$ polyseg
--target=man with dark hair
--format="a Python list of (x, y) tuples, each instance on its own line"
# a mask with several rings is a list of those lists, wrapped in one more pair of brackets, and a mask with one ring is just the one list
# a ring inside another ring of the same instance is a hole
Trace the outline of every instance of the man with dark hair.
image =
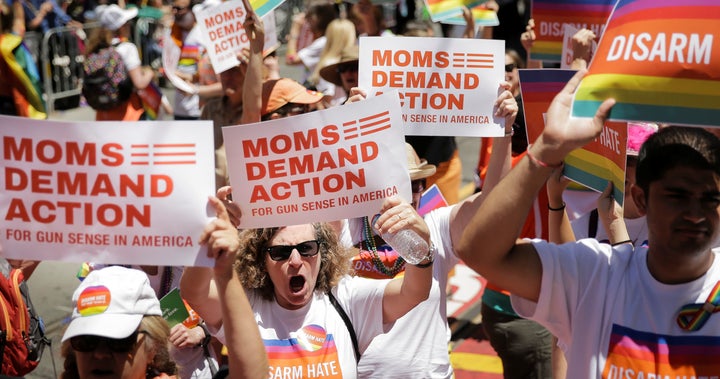
[(659, 131), (643, 145), (638, 158), (637, 185), (632, 187), (632, 196), (640, 212), (646, 215), (649, 231), (649, 246), (636, 248), (627, 240), (611, 246), (589, 239), (558, 246), (541, 240), (517, 241), (517, 234), (538, 191), (554, 170), (560, 169), (566, 155), (599, 135), (614, 100), (606, 100), (592, 119), (569, 118), (572, 96), (583, 75), (583, 70), (571, 80), (549, 107), (544, 131), (528, 150), (527, 155), (488, 196), (464, 233), (457, 250), (461, 258), (481, 275), (511, 292), (513, 307), (519, 314), (545, 325), (567, 350), (568, 378), (645, 378), (710, 377), (719, 375), (720, 364), (716, 359), (720, 342), (720, 317), (712, 315), (720, 310), (720, 262), (712, 248), (720, 233), (720, 140), (702, 129), (672, 127)]

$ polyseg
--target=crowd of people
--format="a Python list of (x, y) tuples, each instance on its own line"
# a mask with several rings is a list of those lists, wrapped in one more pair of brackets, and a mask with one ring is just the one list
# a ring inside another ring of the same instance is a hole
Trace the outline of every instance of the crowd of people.
[[(268, 377), (453, 378), (455, 373), (449, 357), (448, 281), (460, 260), (488, 280), (481, 302), (483, 330), (502, 362), (504, 378), (648, 378), (717, 376), (717, 364), (701, 348), (720, 344), (720, 318), (711, 316), (719, 309), (720, 263), (715, 261), (720, 213), (720, 141), (715, 130), (629, 122), (624, 206), (614, 200), (612, 184), (602, 193), (582, 191), (594, 201), (590, 208), (570, 195), (562, 164), (569, 153), (598, 137), (615, 101), (607, 98), (592, 119), (569, 117), (572, 95), (586, 71), (595, 34), (584, 28), (573, 37), (574, 67), (579, 70), (550, 104), (542, 134), (528, 145), (518, 70), (544, 64), (528, 59), (536, 36), (527, 1), (491, 1), (486, 5), (500, 15), (501, 26), (477, 30), (469, 9), (464, 12), (467, 25), (454, 32), (406, 13), (417, 5), (399, 0), (395, 17), (388, 17), (387, 7), (363, 0), (352, 3), (313, 1), (292, 22), (284, 56), (279, 58), (279, 45), (265, 46), (265, 28), (259, 16), (249, 9), (244, 24), (250, 46), (237, 53), (238, 65), (215, 75), (194, 13), (218, 1), (175, 0), (170, 4), (93, 4), (87, 0), (59, 5), (54, 0), (1, 3), (3, 39), (14, 50), (24, 32), (96, 20), (101, 24), (88, 39), (87, 54), (110, 48), (117, 50), (135, 91), (120, 104), (97, 112), (96, 120), (147, 120), (142, 92), (159, 76), (154, 68), (141, 66), (137, 46), (130, 42), (132, 21), (138, 17), (169, 17), (170, 39), (181, 50), (176, 75), (188, 85), (175, 89), (174, 104), (164, 104), (175, 120), (211, 120), (214, 124), (216, 195), (207, 199), (216, 216), (198, 235), (215, 267), (93, 266), (72, 296), (73, 311), (61, 342), (64, 360), (62, 378), (261, 378)], [(233, 199), (227, 164), (221, 127), (280, 119), (365, 100), (366, 89), (358, 88), (358, 37), (365, 36), (409, 37), (454, 35), (506, 40), (505, 75), (494, 103), (494, 117), (505, 119), (505, 136), (483, 139), (478, 163), (477, 193), (461, 197), (460, 161), (454, 136), (407, 136), (405, 150), (413, 197), (392, 196), (365, 216), (333, 222), (238, 230), (243, 214)], [(409, 263), (380, 235), (411, 229), (429, 246), (419, 263)], [(170, 328), (162, 316), (159, 299), (175, 287), (199, 320)], [(31, 117), (42, 110), (29, 87), (15, 92), (0, 93), (0, 112)], [(449, 203), (421, 217), (417, 212), (421, 194), (436, 183)], [(279, 60), (303, 67), (302, 78), (285, 78), (279, 70)], [(10, 261), (29, 277), (38, 262)]]

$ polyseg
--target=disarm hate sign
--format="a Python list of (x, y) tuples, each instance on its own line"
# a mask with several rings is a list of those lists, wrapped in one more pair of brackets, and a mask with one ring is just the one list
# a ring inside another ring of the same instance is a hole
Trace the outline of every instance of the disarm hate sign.
[(492, 40), (410, 37), (362, 37), (360, 41), (359, 73), (358, 80), (360, 88), (368, 89), (368, 96), (375, 96), (391, 90), (399, 90), (406, 135), (481, 136), (502, 136), (504, 132), (504, 118), (495, 118), (493, 109), (500, 83), (504, 78), (504, 41)]
[(233, 201), (240, 206), (242, 213), (240, 228), (271, 227), (366, 216), (378, 213), (385, 197), (398, 195), (409, 201), (411, 194), (399, 102), (396, 91), (356, 103), (272, 121), (223, 128), (230, 180), (233, 185)]
[(68, 123), (1, 117), (0, 122), (2, 173), (0, 185), (0, 214), (3, 222), (0, 228), (0, 240), (6, 256), (12, 258), (124, 264), (165, 265), (209, 265), (209, 261), (196, 242), (207, 220), (207, 197), (214, 193), (214, 175), (212, 126), (209, 122), (153, 123), (107, 122)]

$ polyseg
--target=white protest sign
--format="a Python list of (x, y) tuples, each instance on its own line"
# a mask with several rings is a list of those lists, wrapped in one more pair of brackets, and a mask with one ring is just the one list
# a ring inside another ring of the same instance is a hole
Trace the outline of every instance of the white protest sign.
[(255, 124), (242, 125), (223, 128), (230, 180), (233, 185), (233, 200), (242, 210), (241, 228), (272, 227), (367, 216), (379, 213), (383, 199), (393, 195), (398, 195), (409, 201), (411, 197), (410, 179), (408, 174), (400, 106), (397, 91), (359, 102), (301, 115)]
[[(246, 16), (246, 11), (243, 2), (239, 0), (234, 0), (221, 3), (216, 6), (204, 9), (196, 13), (197, 25), (200, 29), (205, 39), (205, 46), (214, 70), (218, 74), (236, 66), (240, 63), (236, 57), (237, 53), (243, 49), (249, 47), (249, 39), (243, 26)], [(266, 48), (277, 44), (277, 36), (275, 30), (275, 15), (271, 12), (263, 18), (265, 37), (264, 44)]]
[(199, 235), (208, 221), (207, 198), (214, 193), (213, 130), (209, 121), (178, 122), (58, 122), (2, 117), (0, 121), (0, 134), (3, 140), (0, 188), (0, 212), (3, 222), (0, 232), (0, 243), (7, 258), (147, 265), (212, 265), (203, 248), (197, 244)]
[(360, 41), (359, 70), (358, 82), (360, 87), (367, 90), (369, 97), (397, 89), (400, 95), (406, 135), (469, 136), (504, 136), (504, 118), (494, 118), (494, 108), (500, 82), (504, 80), (504, 41), (494, 40), (410, 37), (361, 37)]
[(176, 45), (170, 33), (170, 29), (167, 30), (163, 38), (162, 62), (165, 75), (175, 88), (186, 93), (194, 93), (195, 89), (192, 85), (183, 80), (175, 74), (177, 69), (181, 53), (181, 48)]

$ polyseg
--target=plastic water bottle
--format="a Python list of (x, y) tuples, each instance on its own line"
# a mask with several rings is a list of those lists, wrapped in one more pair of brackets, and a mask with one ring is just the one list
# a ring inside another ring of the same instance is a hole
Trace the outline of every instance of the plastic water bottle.
[[(407, 262), (414, 265), (419, 264), (427, 256), (429, 249), (427, 242), (414, 231), (410, 229), (403, 229), (395, 233), (382, 233), (378, 232), (385, 242), (386, 242)], [(372, 222), (374, 226), (377, 218), (381, 215), (375, 215)]]

